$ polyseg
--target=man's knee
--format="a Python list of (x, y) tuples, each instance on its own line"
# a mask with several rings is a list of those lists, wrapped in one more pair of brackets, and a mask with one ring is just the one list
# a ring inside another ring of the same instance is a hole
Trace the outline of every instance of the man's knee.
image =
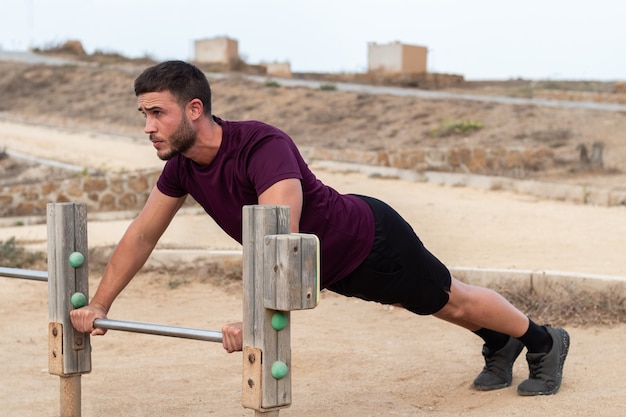
[(452, 279), (450, 291), (447, 291), (448, 297), (448, 302), (434, 315), (440, 318), (444, 318), (448, 320), (461, 320), (465, 318), (467, 313), (468, 303), (466, 302), (470, 299), (469, 292), (472, 290), (470, 286), (459, 281), (452, 277)]

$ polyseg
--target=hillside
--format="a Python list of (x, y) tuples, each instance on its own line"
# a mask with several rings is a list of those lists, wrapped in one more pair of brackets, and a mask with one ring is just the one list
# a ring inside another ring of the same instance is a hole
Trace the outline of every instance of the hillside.
[[(543, 160), (515, 170), (494, 170), (487, 165), (470, 169), (474, 173), (513, 176), (521, 178), (557, 178), (564, 181), (598, 181), (611, 182), (620, 173), (626, 159), (626, 141), (622, 140), (626, 125), (626, 112), (549, 107), (529, 104), (503, 104), (470, 100), (430, 99), (336, 91), (331, 88), (314, 90), (309, 88), (281, 86), (280, 80), (264, 83), (254, 82), (240, 75), (232, 74), (226, 77), (210, 77), (213, 91), (213, 114), (231, 120), (256, 119), (273, 124), (289, 133), (299, 145), (324, 150), (398, 152), (407, 152), (423, 148), (460, 148), (487, 147), (495, 149), (522, 149), (525, 153), (537, 151)], [(118, 135), (140, 140), (145, 137), (142, 131), (143, 118), (136, 112), (136, 102), (132, 87), (134, 78), (147, 64), (82, 65), (46, 66), (0, 61), (0, 118), (69, 129)], [(520, 82), (498, 83), (498, 94), (520, 95)], [(590, 156), (593, 143), (602, 143), (602, 164), (589, 164), (584, 155)], [(482, 85), (474, 84), (472, 94), (494, 94), (489, 84)]]

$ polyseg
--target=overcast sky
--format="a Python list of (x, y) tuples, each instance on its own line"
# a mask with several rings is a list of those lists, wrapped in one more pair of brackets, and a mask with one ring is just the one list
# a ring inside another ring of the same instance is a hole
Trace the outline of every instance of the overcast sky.
[(225, 35), (238, 40), (240, 56), (248, 63), (267, 61), (289, 61), (293, 72), (362, 72), (367, 70), (367, 44), (372, 41), (381, 44), (395, 41), (428, 47), (428, 71), (460, 74), (471, 80), (523, 78), (528, 79), (567, 79), (626, 80), (626, 2), (615, 0), (530, 0), (520, 1), (488, 0), (220, 0), (0, 0), (0, 50), (26, 50), (29, 46), (43, 47), (73, 39), (79, 39), (89, 54), (97, 50), (119, 53), (131, 57), (148, 55), (157, 59), (193, 59), (193, 40)]

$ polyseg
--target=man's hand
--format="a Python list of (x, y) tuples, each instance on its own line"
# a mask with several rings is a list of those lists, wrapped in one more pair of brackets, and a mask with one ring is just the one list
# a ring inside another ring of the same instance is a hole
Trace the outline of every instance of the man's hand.
[(94, 320), (103, 318), (107, 319), (107, 312), (103, 307), (96, 304), (91, 304), (84, 307), (70, 311), (70, 316), (73, 327), (78, 331), (84, 333), (89, 333), (93, 336), (102, 335), (106, 334), (106, 329), (93, 328)]
[(224, 325), (222, 329), (222, 340), (224, 349), (229, 353), (232, 353), (238, 351), (242, 351), (243, 340), (242, 329), (242, 322), (238, 322)]

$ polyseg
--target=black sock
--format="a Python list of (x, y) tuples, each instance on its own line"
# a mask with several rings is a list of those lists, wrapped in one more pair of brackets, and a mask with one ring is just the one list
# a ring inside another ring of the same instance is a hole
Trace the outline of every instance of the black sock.
[(488, 348), (494, 351), (498, 350), (505, 346), (509, 339), (508, 335), (501, 333), (486, 328), (482, 328), (478, 330), (473, 332), (474, 333), (483, 339)]
[(553, 342), (551, 337), (544, 326), (540, 326), (529, 319), (529, 327), (525, 334), (518, 338), (527, 348), (529, 353), (547, 353), (551, 350)]

